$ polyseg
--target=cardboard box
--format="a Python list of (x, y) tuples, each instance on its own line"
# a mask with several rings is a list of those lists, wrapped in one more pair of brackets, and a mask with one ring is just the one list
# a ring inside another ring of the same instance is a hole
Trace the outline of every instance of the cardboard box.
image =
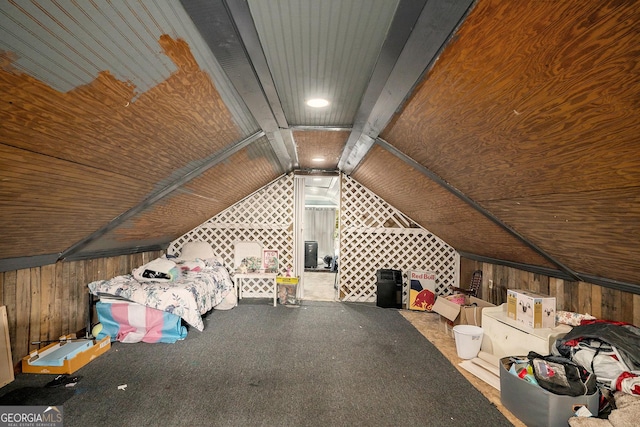
[(507, 290), (508, 297), (507, 302), (508, 317), (512, 318), (511, 313), (514, 296), (516, 300), (516, 309), (515, 320), (531, 328), (554, 328), (556, 325), (555, 319), (556, 309), (556, 298), (548, 296), (520, 290)]
[[(482, 326), (482, 310), (487, 307), (495, 307), (495, 305), (481, 299), (464, 295), (457, 294), (448, 297), (442, 296), (438, 296), (432, 310), (441, 314), (440, 321), (447, 333), (457, 324), (467, 325)], [(459, 304), (461, 298), (463, 303)]]
[[(593, 394), (574, 397), (572, 396), (554, 394), (539, 386), (528, 382), (509, 372), (511, 365), (510, 356), (500, 359), (499, 367), (501, 404), (529, 427), (541, 426), (568, 426), (568, 419), (582, 406), (586, 407), (594, 416), (598, 416), (599, 406), (599, 390)], [(526, 356), (514, 356), (521, 359), (526, 359)]]
[(514, 290), (509, 290), (508, 288), (507, 293), (507, 314), (508, 318), (515, 320), (516, 320), (517, 312), (517, 292)]
[[(70, 358), (61, 358), (59, 363), (48, 365), (33, 365), (33, 361), (48, 354), (51, 354), (58, 351), (64, 347), (63, 341), (51, 344), (39, 350), (32, 352), (22, 359), (22, 373), (47, 374), (71, 374), (110, 349), (111, 345), (111, 336), (107, 336), (99, 341), (94, 340), (92, 345), (83, 351), (77, 351), (77, 347), (72, 353)], [(91, 340), (78, 340), (77, 342), (89, 342)]]

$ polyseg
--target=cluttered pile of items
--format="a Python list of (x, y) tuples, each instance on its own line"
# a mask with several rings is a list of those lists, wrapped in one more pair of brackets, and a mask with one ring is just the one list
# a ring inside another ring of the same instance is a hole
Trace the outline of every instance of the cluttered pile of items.
[[(640, 328), (630, 324), (597, 319), (588, 315), (557, 310), (555, 298), (519, 290), (508, 290), (507, 302), (497, 307), (480, 300), (457, 296), (437, 297), (433, 309), (441, 314), (442, 323), (453, 331), (459, 357), (466, 359), (462, 364), (477, 366), (476, 371), (492, 372), (494, 378), (493, 385), (499, 389), (502, 404), (528, 426), (565, 426), (584, 427), (637, 425), (640, 414)], [(475, 329), (475, 342), (455, 330), (471, 323)], [(458, 311), (450, 309), (457, 300), (460, 304)]]
[[(444, 330), (455, 339), (457, 355), (462, 360), (460, 366), (500, 391), (500, 403), (528, 426), (617, 427), (637, 425), (640, 418), (640, 328), (630, 324), (597, 319), (590, 315), (558, 310), (555, 297), (514, 289), (507, 290), (507, 302), (498, 306), (478, 298), (477, 292), (482, 282), (482, 270), (473, 272), (471, 283), (468, 289), (449, 287), (449, 295), (437, 295), (436, 290), (437, 277), (434, 272), (412, 271), (407, 272), (407, 309), (438, 313)], [(378, 270), (377, 275), (377, 306), (387, 308), (402, 308), (404, 288), (401, 270)]]
[[(463, 360), (460, 366), (499, 390), (501, 403), (527, 426), (618, 427), (637, 425), (640, 418), (640, 328), (627, 323), (597, 319), (590, 315), (558, 310), (555, 297), (513, 289), (507, 290), (507, 302), (498, 306), (478, 298), (476, 293), (482, 282), (482, 271), (478, 270), (473, 275), (470, 287), (466, 289), (450, 287), (454, 295), (436, 295), (437, 276), (431, 272), (408, 272), (407, 309), (439, 313), (441, 326), (455, 341), (458, 357)], [(380, 270), (377, 275), (378, 306), (400, 308), (404, 291), (400, 270)], [(384, 281), (386, 273), (391, 279)]]

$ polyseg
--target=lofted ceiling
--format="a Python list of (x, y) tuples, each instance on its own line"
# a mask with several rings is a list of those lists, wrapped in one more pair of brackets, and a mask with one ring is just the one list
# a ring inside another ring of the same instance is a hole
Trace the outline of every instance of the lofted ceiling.
[[(587, 0), (505, 2), (498, 0), (191, 0), (90, 2), (44, 1), (6, 1), (0, 4), (0, 191), (1, 271), (55, 262), (159, 248), (275, 179), (290, 172), (319, 176), (317, 202), (335, 200), (338, 171), (348, 174), (467, 256), (639, 293), (640, 285), (640, 86), (640, 2)], [(327, 107), (311, 108), (304, 103), (319, 96), (330, 101)]]

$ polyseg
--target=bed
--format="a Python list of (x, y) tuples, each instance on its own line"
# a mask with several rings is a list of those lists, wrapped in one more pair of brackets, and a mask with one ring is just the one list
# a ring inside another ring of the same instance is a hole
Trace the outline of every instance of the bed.
[(98, 332), (98, 336), (109, 334), (115, 339), (124, 342), (173, 342), (186, 336), (186, 329), (181, 324), (181, 320), (201, 332), (204, 328), (203, 315), (213, 309), (231, 309), (237, 304), (235, 287), (227, 269), (219, 259), (214, 256), (211, 246), (203, 242), (190, 242), (183, 247), (180, 256), (174, 257), (165, 255), (133, 270), (131, 274), (117, 276), (111, 279), (95, 281), (88, 284), (90, 293), (99, 297), (101, 301), (96, 304), (96, 310), (103, 330)]

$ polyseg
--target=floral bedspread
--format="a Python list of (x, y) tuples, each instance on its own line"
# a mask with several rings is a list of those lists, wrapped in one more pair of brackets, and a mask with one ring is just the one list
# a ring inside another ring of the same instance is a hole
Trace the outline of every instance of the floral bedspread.
[(115, 277), (109, 280), (101, 280), (92, 282), (88, 284), (89, 289), (92, 294), (100, 296), (114, 296), (138, 303), (145, 306), (172, 313), (182, 318), (190, 325), (200, 331), (204, 330), (204, 324), (201, 316), (217, 305), (235, 288), (227, 270), (224, 266), (208, 264), (199, 271), (183, 271), (177, 280), (169, 282), (141, 282), (137, 280), (130, 274)]

